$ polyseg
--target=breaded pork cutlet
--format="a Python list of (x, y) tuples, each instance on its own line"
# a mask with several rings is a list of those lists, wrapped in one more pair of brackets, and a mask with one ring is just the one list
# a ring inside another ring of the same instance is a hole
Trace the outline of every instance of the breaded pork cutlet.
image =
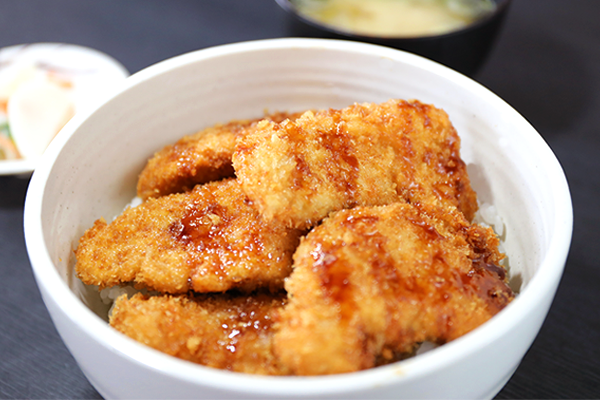
[(300, 233), (275, 222), (265, 222), (249, 204), (237, 181), (231, 179), (197, 186), (193, 191), (149, 200), (136, 207), (127, 209), (109, 225), (101, 218), (83, 235), (76, 250), (76, 273), (84, 283), (106, 287), (132, 282), (137, 286), (172, 294), (183, 293), (193, 290), (199, 292), (220, 292), (235, 288), (247, 292), (263, 286), (277, 291), (282, 287), (284, 278), (291, 272), (291, 257), (298, 243)]
[[(149, 160), (139, 176), (137, 186), (137, 196), (143, 199), (159, 197), (169, 194), (189, 191), (196, 185), (235, 176), (231, 160), (235, 148), (236, 138), (244, 133), (246, 129), (263, 118), (249, 120), (235, 120), (225, 124), (219, 124), (182, 138), (175, 143), (167, 146), (154, 154)], [(271, 121), (280, 122), (288, 118), (293, 118), (295, 114), (281, 113), (276, 113), (263, 117)]]
[(333, 211), (361, 205), (384, 205), (400, 200), (457, 206), (470, 221), (477, 209), (476, 193), (471, 188), (465, 164), (460, 157), (460, 140), (445, 111), (414, 101), (391, 100), (381, 104), (358, 104), (339, 110), (330, 109), (317, 112), (307, 112), (294, 121), (285, 120), (281, 123), (262, 121), (248, 134), (238, 139), (233, 159), (236, 174), (249, 198), (267, 219), (280, 221), (288, 225), (301, 228), (312, 226)]
[(294, 255), (294, 271), (284, 284), (289, 296), (289, 302), (281, 313), (274, 339), (274, 349), (282, 365), (299, 375), (313, 375), (351, 372), (372, 367), (381, 359), (395, 359), (398, 355), (412, 353), (421, 342), (428, 341), (443, 344), (472, 330), (491, 318), (510, 302), (514, 295), (507, 283), (505, 270), (499, 264), (503, 256), (498, 251), (498, 240), (491, 229), (469, 223), (459, 211), (431, 206), (396, 203), (388, 206), (362, 207), (340, 211), (326, 219), (303, 239)]
[(272, 351), (272, 323), (274, 316), (286, 301), (285, 293), (272, 294), (232, 295), (226, 294), (198, 296), (194, 297), (165, 295), (149, 297), (137, 294), (128, 300), (126, 294), (117, 299), (110, 317), (111, 326), (130, 337), (157, 350), (179, 358), (211, 367), (244, 373), (278, 375), (282, 373)]

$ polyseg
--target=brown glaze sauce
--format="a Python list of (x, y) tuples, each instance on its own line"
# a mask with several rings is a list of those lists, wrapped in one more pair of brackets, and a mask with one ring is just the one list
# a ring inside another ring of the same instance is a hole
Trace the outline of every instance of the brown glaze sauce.
[[(273, 323), (278, 312), (286, 304), (286, 297), (284, 293), (274, 295), (257, 293), (244, 298), (232, 298), (231, 305), (227, 309), (219, 310), (214, 322), (221, 323), (209, 329), (213, 333), (205, 338), (205, 346), (210, 346), (209, 352), (218, 352), (219, 356), (209, 356), (209, 360), (217, 363), (210, 366), (228, 370), (235, 371), (240, 362), (240, 358), (245, 359), (252, 357), (268, 362), (264, 357), (269, 355), (253, 353), (254, 347), (258, 345), (258, 352), (263, 351), (259, 342), (269, 340), (260, 338), (270, 336)], [(268, 369), (273, 368), (268, 365), (263, 366)], [(198, 299), (206, 299), (202, 296)]]
[[(359, 161), (355, 154), (355, 146), (352, 141), (352, 137), (347, 131), (346, 124), (338, 110), (327, 110), (326, 115), (332, 118), (335, 125), (334, 129), (321, 130), (317, 132), (318, 142), (329, 155), (323, 166), (327, 175), (327, 181), (332, 182), (339, 191), (345, 193), (347, 207), (355, 206), (356, 202), (357, 183), (359, 174)], [(296, 151), (296, 169), (293, 184), (295, 188), (302, 187), (307, 176), (311, 176), (311, 172), (306, 161), (300, 155), (303, 151)], [(306, 139), (304, 132), (294, 124), (287, 127), (289, 141), (293, 148), (301, 148)]]
[(356, 306), (353, 293), (353, 286), (350, 281), (351, 279), (352, 266), (346, 263), (343, 259), (339, 259), (335, 253), (335, 248), (328, 248), (323, 244), (319, 243), (311, 253), (314, 261), (313, 269), (320, 275), (322, 287), (326, 296), (339, 305), (340, 309), (340, 316), (342, 320), (349, 321), (356, 313)]
[[(480, 256), (472, 262), (473, 268), (466, 274), (461, 274), (457, 277), (456, 272), (445, 258), (443, 252), (439, 251), (433, 255), (431, 269), (435, 271), (436, 278), (431, 285), (425, 284), (410, 276), (399, 278), (393, 262), (383, 246), (387, 238), (372, 234), (365, 235), (365, 241), (369, 240), (371, 247), (377, 249), (370, 263), (373, 270), (372, 272), (381, 286), (392, 284), (397, 295), (411, 293), (419, 298), (423, 298), (435, 292), (437, 301), (446, 302), (451, 298), (449, 292), (445, 287), (453, 282), (458, 287), (471, 293), (486, 301), (494, 314), (501, 310), (514, 296), (511, 290), (505, 282), (507, 275), (505, 270), (500, 266), (484, 261), (485, 252), (481, 249), (475, 248), (476, 252), (481, 252)], [(417, 215), (407, 215), (407, 220), (417, 228), (416, 232), (423, 242), (444, 241), (445, 237), (433, 226), (424, 219)], [(348, 219), (346, 223), (352, 220)]]
[(416, 215), (407, 215), (406, 217), (409, 222), (414, 226), (419, 228), (417, 231), (420, 238), (424, 241), (432, 241), (443, 240), (446, 238), (439, 233), (437, 229), (422, 218)]
[(380, 218), (377, 216), (368, 215), (356, 216), (351, 215), (342, 222), (342, 225), (347, 227), (357, 234), (361, 236), (360, 242), (365, 244), (371, 253), (367, 264), (371, 267), (369, 271), (374, 278), (375, 282), (383, 291), (388, 292), (390, 288), (397, 287), (400, 281), (394, 261), (385, 247), (388, 239), (377, 230), (376, 225)]
[[(413, 129), (414, 122), (412, 116), (408, 115), (405, 119), (398, 120), (393, 124), (393, 130), (379, 136), (378, 140), (383, 148), (391, 148), (395, 154), (395, 162), (394, 160), (395, 169), (394, 173), (397, 186), (397, 192), (400, 197), (408, 201), (412, 200), (418, 190), (418, 186), (416, 182), (416, 172), (415, 165), (417, 165), (416, 154), (410, 134)], [(410, 107), (410, 105), (399, 104), (399, 108)]]
[(275, 131), (281, 131), (285, 127), (285, 136), (293, 150), (291, 152), (294, 158), (295, 168), (292, 178), (292, 190), (298, 190), (306, 187), (306, 179), (312, 175), (310, 167), (302, 155), (304, 153), (299, 150), (304, 137), (304, 135), (300, 128), (295, 123), (289, 123), (284, 125), (274, 124), (272, 129)]
[(514, 296), (512, 291), (509, 286), (505, 283), (506, 273), (502, 267), (478, 259), (473, 261), (473, 268), (466, 274), (460, 274), (460, 284), (463, 289), (485, 301), (490, 311), (495, 314), (505, 307)]
[[(250, 296), (241, 304), (232, 307), (226, 311), (228, 318), (222, 322), (221, 329), (222, 327), (221, 336), (217, 343), (223, 350), (223, 354), (229, 354), (226, 358), (226, 364), (231, 367), (236, 360), (235, 354), (238, 349), (243, 337), (250, 334), (258, 336), (268, 331), (271, 327), (273, 323), (273, 313), (269, 304), (271, 303), (276, 307), (282, 307), (286, 300), (282, 296), (272, 299), (266, 297), (258, 299), (252, 296)], [(226, 369), (232, 369), (229, 367), (225, 366)]]
[[(478, 258), (473, 261), (473, 268), (467, 273), (458, 273), (449, 266), (440, 252), (434, 256), (434, 263), (441, 263), (447, 265), (440, 276), (441, 281), (448, 282), (454, 281), (459, 288), (479, 297), (487, 303), (489, 308), (494, 314), (501, 310), (513, 297), (512, 291), (505, 282), (507, 275), (503, 267), (485, 261), (486, 252), (472, 243), (475, 252), (480, 254)], [(424, 221), (412, 218), (411, 221), (415, 226), (422, 228), (422, 238), (425, 240), (443, 240), (444, 238), (436, 229)], [(455, 279), (451, 279), (450, 270), (455, 275)]]
[(322, 133), (320, 137), (322, 145), (329, 153), (331, 157), (328, 162), (329, 177), (339, 190), (345, 193), (348, 206), (352, 206), (356, 204), (357, 183), (359, 174), (359, 161), (355, 154), (355, 146), (352, 142), (352, 137), (347, 131), (346, 123), (342, 120), (338, 112), (333, 114), (336, 125), (335, 132)]
[(188, 206), (182, 218), (178, 221), (172, 224), (169, 229), (173, 237), (185, 245), (193, 244), (198, 249), (203, 248), (209, 242), (218, 239), (223, 226), (231, 220), (231, 217), (226, 214), (224, 208), (216, 204), (211, 204), (205, 207), (199, 207), (196, 203)]
[[(169, 229), (172, 236), (187, 249), (188, 257), (188, 262), (192, 267), (192, 276), (198, 274), (202, 276), (209, 274), (224, 277), (228, 275), (228, 268), (234, 261), (234, 257), (243, 257), (244, 250), (257, 251), (264, 251), (264, 243), (249, 229), (246, 236), (252, 239), (243, 244), (230, 242), (224, 233), (233, 223), (236, 216), (231, 214), (227, 209), (211, 201), (209, 205), (204, 206), (194, 203), (188, 206), (182, 218), (171, 225)], [(190, 285), (192, 284), (190, 277)]]

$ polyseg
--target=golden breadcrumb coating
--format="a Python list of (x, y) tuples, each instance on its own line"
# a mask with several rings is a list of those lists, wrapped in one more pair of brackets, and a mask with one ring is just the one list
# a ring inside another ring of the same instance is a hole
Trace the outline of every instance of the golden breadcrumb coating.
[(300, 232), (272, 222), (266, 223), (249, 204), (237, 181), (231, 179), (197, 186), (193, 191), (149, 200), (136, 207), (127, 209), (109, 225), (101, 218), (82, 237), (76, 250), (76, 271), (83, 283), (108, 287), (133, 281), (137, 286), (172, 294), (183, 293), (192, 290), (199, 292), (220, 292), (235, 288), (246, 291), (262, 287), (279, 290), (291, 269), (291, 257), (299, 239)]
[(282, 122), (260, 121), (254, 129), (238, 139), (233, 159), (236, 174), (244, 190), (264, 217), (270, 220), (277, 220), (294, 227), (303, 228), (312, 226), (331, 212), (360, 205), (383, 205), (401, 200), (457, 206), (470, 221), (477, 209), (476, 194), (471, 188), (465, 165), (460, 156), (460, 140), (445, 111), (416, 101), (391, 100), (381, 104), (356, 104), (340, 110), (323, 110), (315, 113), (307, 112), (294, 121), (286, 120)]
[[(139, 176), (137, 186), (137, 196), (143, 199), (158, 197), (174, 193), (189, 191), (196, 185), (235, 176), (231, 160), (235, 147), (236, 137), (243, 134), (246, 129), (263, 118), (249, 120), (235, 120), (225, 124), (219, 124), (182, 138), (175, 143), (165, 147), (153, 155)], [(294, 115), (286, 113), (277, 113), (264, 117), (265, 119), (279, 122)]]
[(108, 287), (128, 284), (158, 292), (152, 296), (140, 294), (118, 297), (110, 315), (110, 325), (129, 337), (172, 356), (211, 367), (252, 374), (275, 375), (317, 375), (345, 373), (383, 365), (414, 355), (422, 342), (442, 344), (466, 334), (494, 316), (514, 298), (498, 249), (499, 241), (491, 229), (470, 223), (477, 210), (477, 200), (460, 154), (460, 139), (444, 110), (413, 100), (390, 100), (381, 104), (355, 104), (344, 109), (272, 114), (260, 119), (234, 121), (202, 130), (156, 152), (139, 176), (137, 190), (143, 204), (126, 210), (110, 224), (101, 218), (85, 233), (75, 251), (77, 276), (86, 284)]
[(244, 373), (278, 375), (282, 373), (272, 351), (272, 323), (274, 316), (287, 300), (284, 293), (271, 295), (263, 294), (241, 295), (205, 295), (194, 297), (165, 295), (149, 297), (137, 294), (130, 299), (123, 295), (117, 299), (110, 317), (111, 326), (135, 340), (167, 354), (206, 366)]
[(491, 229), (469, 224), (460, 211), (428, 205), (396, 203), (388, 206), (356, 208), (337, 212), (311, 231), (302, 241), (294, 255), (294, 269), (285, 286), (289, 296), (288, 304), (281, 313), (274, 339), (274, 349), (281, 364), (297, 375), (313, 375), (351, 372), (375, 366), (379, 358), (393, 358), (398, 354), (409, 353), (425, 340), (441, 344), (465, 334), (488, 320), (510, 302), (514, 295), (507, 284), (505, 270), (498, 264), (503, 257), (497, 250), (498, 240)]

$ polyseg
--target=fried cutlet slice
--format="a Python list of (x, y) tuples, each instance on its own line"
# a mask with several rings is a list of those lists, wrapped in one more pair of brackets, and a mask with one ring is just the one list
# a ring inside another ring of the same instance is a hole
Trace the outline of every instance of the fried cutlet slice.
[(459, 211), (427, 205), (396, 203), (388, 206), (362, 207), (339, 211), (326, 219), (303, 239), (294, 255), (294, 270), (285, 285), (290, 300), (281, 314), (274, 340), (274, 349), (282, 365), (299, 375), (312, 375), (351, 372), (372, 367), (381, 359), (392, 359), (400, 354), (412, 352), (420, 343), (427, 341), (442, 344), (457, 338), (484, 323), (509, 303), (515, 296), (507, 284), (505, 269), (498, 264), (504, 256), (497, 249), (499, 241), (491, 229), (469, 223)]
[[(154, 154), (149, 160), (139, 176), (137, 186), (138, 197), (145, 199), (158, 197), (174, 193), (189, 191), (196, 185), (235, 176), (231, 160), (235, 147), (236, 137), (243, 134), (246, 129), (263, 118), (248, 120), (235, 120), (225, 124), (218, 124), (182, 138), (175, 143), (167, 146)], [(276, 113), (263, 117), (268, 120), (279, 122), (299, 114)]]
[(160, 351), (179, 358), (211, 367), (246, 373), (257, 374), (279, 375), (283, 372), (279, 367), (272, 351), (272, 323), (274, 316), (286, 301), (285, 293), (272, 294), (232, 295), (227, 294), (211, 295), (202, 295), (194, 297), (165, 295), (150, 297), (137, 294), (128, 300), (125, 294), (117, 299), (110, 317), (110, 325), (135, 340)]
[(127, 209), (109, 225), (101, 218), (82, 237), (76, 250), (76, 273), (84, 283), (106, 287), (132, 282), (139, 286), (171, 294), (184, 293), (190, 290), (201, 292), (220, 292), (235, 288), (246, 291), (261, 287), (279, 290), (283, 284), (283, 279), (291, 272), (291, 257), (298, 242), (300, 233), (275, 222), (265, 222), (249, 204), (236, 179), (197, 185), (193, 191), (149, 200), (136, 207)]
[(341, 110), (332, 109), (305, 113), (294, 121), (286, 120), (281, 123), (262, 121), (248, 134), (238, 139), (233, 159), (236, 174), (249, 198), (267, 219), (281, 221), (288, 225), (302, 228), (314, 225), (331, 212), (360, 205), (385, 205), (402, 199), (411, 202), (417, 201), (457, 206), (470, 221), (477, 209), (476, 193), (471, 188), (465, 164), (460, 157), (460, 139), (444, 110), (415, 101), (391, 100), (381, 104), (356, 104)]

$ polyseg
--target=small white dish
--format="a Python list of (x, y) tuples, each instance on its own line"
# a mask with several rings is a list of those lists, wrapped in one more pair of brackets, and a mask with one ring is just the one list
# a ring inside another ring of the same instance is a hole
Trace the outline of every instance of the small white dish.
[[(76, 113), (100, 103), (129, 75), (127, 69), (113, 58), (97, 50), (77, 45), (58, 43), (35, 43), (10, 46), (0, 49), (0, 101), (8, 103), (0, 111), (2, 119), (8, 118), (13, 141), (23, 157), (18, 159), (0, 159), (0, 175), (12, 175), (31, 174), (43, 150), (52, 139), (58, 129)], [(64, 92), (61, 104), (51, 100), (58, 91)], [(41, 117), (37, 119), (28, 118), (28, 112)], [(9, 114), (19, 117), (12, 124)], [(48, 121), (48, 127), (44, 126), (43, 113)], [(43, 93), (53, 95), (43, 100)], [(54, 117), (53, 113), (61, 113)], [(38, 97), (36, 90), (40, 92)]]

